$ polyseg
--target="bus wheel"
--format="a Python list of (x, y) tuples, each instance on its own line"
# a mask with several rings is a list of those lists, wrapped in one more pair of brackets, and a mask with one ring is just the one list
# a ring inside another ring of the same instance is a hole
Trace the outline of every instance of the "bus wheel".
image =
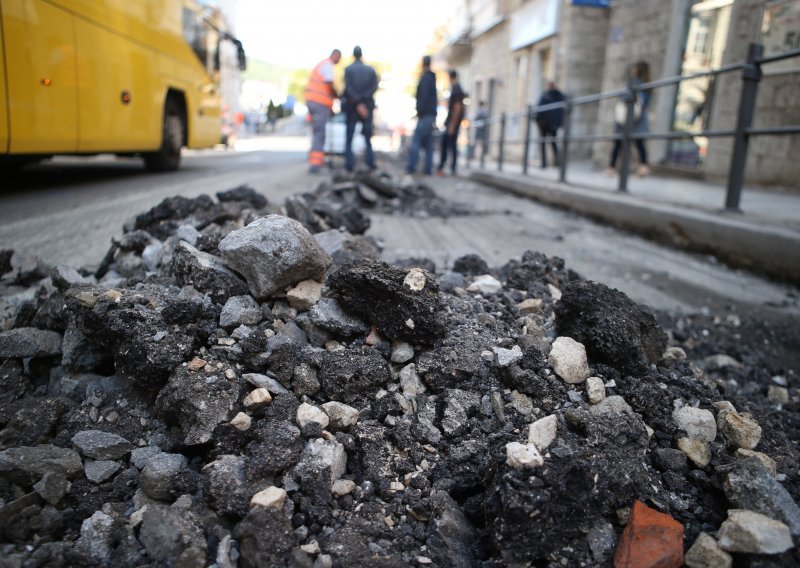
[(165, 106), (161, 148), (156, 152), (144, 154), (144, 162), (148, 170), (160, 172), (177, 170), (181, 159), (181, 148), (183, 144), (185, 127), (183, 115), (179, 106), (173, 98), (167, 98)]

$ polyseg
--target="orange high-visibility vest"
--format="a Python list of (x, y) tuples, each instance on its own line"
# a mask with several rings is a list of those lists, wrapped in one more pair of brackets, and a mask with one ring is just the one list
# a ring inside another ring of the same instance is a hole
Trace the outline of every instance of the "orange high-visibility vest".
[(323, 64), (327, 63), (330, 59), (325, 59), (318, 64), (312, 71), (310, 75), (308, 84), (305, 90), (304, 97), (306, 102), (315, 102), (332, 109), (334, 97), (334, 92), (321, 75), (320, 70)]

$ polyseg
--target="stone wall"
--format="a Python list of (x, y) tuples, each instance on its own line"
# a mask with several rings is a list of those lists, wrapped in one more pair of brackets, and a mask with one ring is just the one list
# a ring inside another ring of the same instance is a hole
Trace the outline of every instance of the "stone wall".
[[(468, 109), (469, 117), (473, 116), (477, 109), (475, 85), (479, 81), (482, 85), (481, 98), (489, 103), (488, 93), (490, 80), (495, 79), (493, 107), (489, 110), (494, 118), (503, 112), (507, 112), (509, 80), (513, 69), (513, 54), (509, 49), (509, 35), (508, 22), (504, 21), (492, 29), (473, 39), (471, 84), (464, 85), (465, 90), (472, 96), (473, 108)], [(492, 124), (489, 129), (490, 133), (491, 155), (495, 155), (496, 149), (496, 141), (499, 134), (499, 124)]]
[[(609, 32), (610, 10), (575, 6), (565, 1), (562, 6), (559, 34), (560, 39), (556, 62), (557, 71), (556, 76), (561, 90), (570, 97), (587, 95), (599, 92), (602, 88), (605, 52)], [(572, 113), (571, 131), (573, 135), (597, 134), (598, 108), (595, 104), (575, 107)], [(570, 158), (588, 158), (591, 154), (591, 144), (577, 143), (570, 146)]]
[[(628, 70), (633, 63), (642, 59), (650, 64), (651, 79), (659, 78), (675, 71), (667, 55), (667, 46), (674, 43), (675, 5), (666, 5), (662, 0), (614, 0), (611, 9), (608, 38), (603, 66), (602, 92), (624, 88)], [(651, 131), (662, 131), (667, 129), (671, 119), (671, 112), (674, 96), (671, 91), (661, 89), (653, 92), (650, 105), (649, 122)], [(616, 101), (611, 99), (600, 102), (596, 134), (613, 133), (613, 108)], [(594, 143), (592, 155), (596, 164), (604, 166), (608, 163), (612, 142)], [(662, 145), (648, 142), (649, 162), (657, 162), (663, 153)]]
[[(800, 161), (796, 159), (800, 152), (800, 135), (788, 136), (759, 136), (751, 139), (746, 167), (746, 182), (750, 184), (780, 186), (800, 191)], [(769, 65), (763, 67), (766, 73), (759, 85), (754, 123), (754, 127), (766, 127), (800, 125), (800, 73), (769, 74)], [(766, 2), (762, 0), (737, 0), (734, 5), (724, 58), (724, 64), (746, 61), (749, 43), (759, 42), (762, 11)], [(723, 75), (718, 82), (716, 99), (711, 119), (711, 126), (715, 129), (731, 129), (735, 127), (742, 84), (741, 73), (736, 72)], [(705, 170), (707, 177), (727, 180), (732, 150), (732, 139), (710, 139)]]

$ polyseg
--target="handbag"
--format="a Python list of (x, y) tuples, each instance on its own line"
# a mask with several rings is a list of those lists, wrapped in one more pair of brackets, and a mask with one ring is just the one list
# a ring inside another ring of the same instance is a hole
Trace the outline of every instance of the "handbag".
[[(622, 98), (617, 100), (614, 109), (614, 122), (619, 125), (624, 127), (626, 121), (627, 111), (627, 102)], [(641, 99), (637, 96), (634, 102), (633, 109), (633, 123), (635, 124), (640, 120), (642, 109)]]

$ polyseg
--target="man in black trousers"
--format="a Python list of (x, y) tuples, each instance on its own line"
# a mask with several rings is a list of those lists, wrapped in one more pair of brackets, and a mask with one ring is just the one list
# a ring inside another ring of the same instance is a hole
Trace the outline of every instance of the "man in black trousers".
[[(562, 126), (564, 113), (564, 108), (554, 108), (537, 113), (535, 118), (541, 137), (552, 137), (551, 145), (554, 157), (554, 165), (558, 167), (559, 161), (557, 145), (555, 139), (558, 129)], [(547, 89), (541, 96), (537, 106), (541, 106), (564, 101), (566, 96), (559, 90), (554, 82), (550, 81), (547, 85)], [(541, 168), (547, 168), (546, 142), (541, 141)]]

